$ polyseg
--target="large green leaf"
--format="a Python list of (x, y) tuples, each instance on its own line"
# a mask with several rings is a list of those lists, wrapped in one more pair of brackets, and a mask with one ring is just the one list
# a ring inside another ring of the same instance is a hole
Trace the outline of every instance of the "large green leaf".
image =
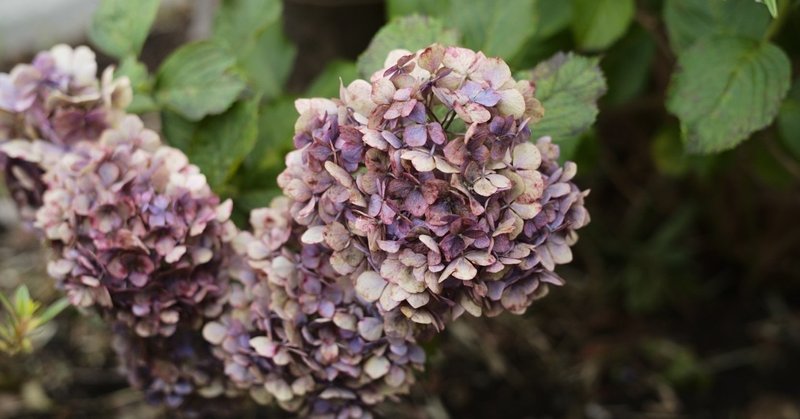
[(234, 51), (240, 65), (256, 89), (266, 98), (272, 98), (280, 94), (292, 67), (297, 49), (285, 38), (281, 22), (282, 4), (280, 0), (224, 0), (221, 5), (214, 22), (214, 38)]
[(117, 58), (122, 58), (128, 55), (136, 56), (140, 52), (158, 10), (159, 0), (102, 0), (93, 17), (89, 33), (90, 40), (102, 51)]
[(227, 193), (227, 184), (236, 172), (238, 168), (254, 147), (258, 131), (258, 107), (259, 97), (238, 102), (224, 113), (206, 118), (199, 122), (192, 122), (173, 112), (167, 111), (162, 113), (163, 131), (168, 143), (184, 151), (192, 162), (202, 170), (212, 188), (219, 193)]
[(593, 51), (607, 48), (617, 40), (624, 35), (633, 18), (635, 7), (634, 0), (572, 0), (572, 28), (575, 39), (580, 49)]
[(710, 36), (721, 35), (733, 35), (756, 40), (762, 37), (771, 20), (767, 9), (751, 1), (741, 0), (665, 0), (663, 14), (672, 49), (679, 53), (690, 47), (699, 40)]
[(606, 91), (606, 83), (596, 58), (588, 58), (572, 54), (560, 53), (539, 65), (531, 71), (520, 74), (520, 78), (536, 81), (536, 96), (542, 103), (545, 109), (544, 118), (532, 128), (535, 136), (552, 136), (555, 141), (579, 136), (589, 128), (595, 120), (598, 112), (597, 101)]
[(396, 18), (379, 30), (366, 49), (358, 58), (357, 65), (360, 75), (367, 78), (376, 71), (381, 69), (389, 52), (396, 49), (403, 49), (414, 51), (425, 47), (433, 43), (440, 43), (446, 45), (458, 44), (458, 36), (456, 31), (448, 29), (437, 19), (428, 17), (416, 16)]
[(752, 133), (769, 125), (777, 114), (782, 100), (788, 91), (790, 82), (790, 62), (784, 52), (772, 44), (739, 38), (715, 37), (700, 42), (679, 56), (679, 71), (674, 74), (667, 101), (668, 110), (680, 118), (685, 145), (690, 152), (710, 153), (730, 149), (749, 137)]
[(310, 97), (323, 97), (327, 98), (339, 96), (340, 80), (346, 87), (349, 83), (358, 78), (358, 71), (354, 62), (348, 61), (335, 61), (328, 64), (324, 70), (315, 79), (306, 91), (305, 96)]
[(191, 120), (198, 120), (209, 114), (218, 114), (225, 111), (236, 99), (245, 86), (243, 79), (237, 72), (235, 67), (236, 59), (227, 49), (214, 42), (202, 41), (183, 46), (165, 60), (158, 72), (156, 86), (156, 99), (161, 104)]
[(778, 119), (778, 126), (781, 134), (781, 138), (786, 147), (793, 153), (796, 158), (800, 159), (800, 80), (794, 82), (794, 84), (788, 96), (781, 107)]
[(536, 0), (508, 0), (504, 1), (488, 0), (451, 0), (449, 11), (442, 17), (444, 22), (460, 31), (463, 37), (464, 46), (484, 52), (488, 56), (498, 56), (509, 60), (536, 30), (537, 16), (535, 5)]

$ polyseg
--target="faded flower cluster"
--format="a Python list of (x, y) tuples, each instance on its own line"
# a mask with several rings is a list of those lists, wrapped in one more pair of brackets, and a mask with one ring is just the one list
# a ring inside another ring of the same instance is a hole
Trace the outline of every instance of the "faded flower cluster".
[(105, 131), (98, 142), (77, 143), (43, 176), (48, 187), (34, 225), (43, 231), (56, 254), (47, 271), (63, 286), (72, 304), (81, 307), (95, 306), (102, 312), (109, 311), (143, 337), (158, 335), (170, 336), (180, 322), (218, 316), (221, 311), (225, 286), (218, 279), (224, 259), (224, 242), (237, 233), (228, 219), (232, 208), (230, 200), (221, 205), (197, 167), (189, 164), (187, 157), (179, 150), (161, 145), (157, 134), (144, 128), (137, 116), (126, 116), (119, 128)]
[[(238, 232), (229, 220), (231, 201), (220, 203), (207, 184), (205, 178), (180, 150), (162, 145), (154, 132), (144, 128), (138, 116), (123, 117), (117, 128), (104, 131), (97, 142), (77, 142), (42, 176), (47, 189), (33, 225), (42, 231), (54, 255), (47, 271), (66, 292), (71, 303), (79, 307), (93, 307), (118, 328), (118, 351), (133, 383), (144, 388), (152, 398), (160, 398), (173, 407), (190, 394), (218, 395), (223, 392), (221, 368), (206, 368), (204, 364), (216, 365), (199, 336), (203, 321), (220, 316), (227, 291), (228, 243)], [(196, 338), (174, 337), (176, 330), (193, 331)]]
[(66, 45), (59, 45), (37, 55), (31, 64), (20, 64), (13, 68), (9, 74), (0, 74), (0, 166), (4, 172), (9, 191), (19, 207), (23, 220), (31, 221), (41, 201), (45, 186), (41, 179), (48, 162), (56, 160), (59, 154), (79, 141), (95, 141), (105, 129), (115, 125), (132, 99), (130, 81), (126, 78), (113, 79), (113, 68), (108, 68), (98, 81), (95, 55), (89, 48), (82, 46), (74, 49)]
[(555, 265), (570, 263), (577, 230), (590, 222), (582, 191), (572, 182), (578, 167), (572, 162), (558, 164), (559, 148), (547, 137), (531, 142), (531, 126), (544, 115), (532, 82), (514, 79), (506, 62), (467, 49), (434, 45), (417, 52), (392, 51), (383, 70), (341, 88), (338, 99), (299, 99), (294, 146), (277, 181), (285, 196), (249, 214), (252, 231), (239, 231), (230, 220), (232, 201), (221, 202), (200, 172), (181, 151), (167, 146), (138, 117), (124, 113), (132, 98), (128, 78), (114, 79), (110, 69), (98, 80), (94, 55), (89, 49), (58, 46), (0, 76), (0, 166), (24, 218), (40, 231), (53, 255), (47, 269), (75, 306), (95, 309), (114, 327), (116, 350), (132, 384), (154, 402), (209, 413), (207, 399), (249, 393), (258, 403), (273, 403), (305, 417), (344, 418), (370, 417), (373, 406), (407, 393), (426, 360), (416, 338), (443, 327), (466, 312), (476, 316), (523, 312), (552, 285), (562, 284)]
[(558, 147), (545, 137), (532, 144), (530, 125), (542, 117), (543, 109), (534, 97), (535, 87), (530, 81), (514, 80), (506, 62), (462, 48), (433, 45), (419, 52), (395, 51), (386, 60), (386, 68), (375, 73), (369, 81), (357, 80), (342, 88), (339, 100), (307, 99), (297, 101), (298, 118), (294, 140), (296, 148), (287, 158), (287, 169), (279, 176), (279, 185), (293, 202), (289, 211), (296, 222), (306, 227), (301, 241), (331, 250), (330, 265), (337, 274), (352, 277), (359, 297), (378, 306), (384, 315), (398, 313), (418, 324), (433, 324), (438, 330), (465, 311), (477, 316), (497, 314), (504, 310), (521, 313), (552, 284), (563, 283), (554, 272), (555, 266), (572, 260), (570, 246), (578, 239), (575, 231), (590, 221), (582, 202), (586, 194), (571, 182), (576, 173), (576, 164), (557, 165)]
[(10, 191), (25, 221), (34, 225), (43, 236), (53, 255), (48, 271), (76, 307), (92, 307), (111, 323), (120, 362), (135, 387), (143, 389), (150, 399), (174, 406), (196, 405), (200, 397), (211, 397), (228, 393), (220, 361), (214, 358), (199, 331), (206, 319), (219, 317), (226, 297), (228, 244), (238, 232), (229, 220), (231, 202), (220, 203), (197, 168), (180, 151), (162, 145), (157, 133), (146, 129), (138, 117), (124, 113), (132, 98), (128, 78), (114, 79), (111, 67), (98, 80), (95, 56), (89, 48), (60, 45), (37, 55), (31, 64), (18, 65), (8, 74), (0, 74), (0, 162)]
[(256, 400), (265, 403), (275, 400), (282, 408), (310, 417), (362, 418), (369, 416), (369, 407), (407, 392), (414, 380), (413, 371), (422, 369), (425, 357), (423, 350), (416, 344), (406, 322), (393, 322), (384, 318), (375, 306), (357, 297), (350, 279), (337, 273), (330, 264), (330, 251), (317, 244), (304, 244), (297, 241), (303, 229), (291, 220), (288, 198), (277, 198), (270, 207), (254, 210), (251, 214), (252, 233), (241, 233), (236, 246), (252, 270), (243, 276), (238, 284), (232, 285), (231, 312), (218, 322), (207, 323), (203, 335), (218, 347), (214, 351), (225, 363), (225, 372), (236, 385), (249, 391)]

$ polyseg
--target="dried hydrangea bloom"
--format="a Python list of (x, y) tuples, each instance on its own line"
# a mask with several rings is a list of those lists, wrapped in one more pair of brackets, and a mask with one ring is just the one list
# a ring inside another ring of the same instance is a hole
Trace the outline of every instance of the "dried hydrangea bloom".
[(279, 176), (279, 185), (293, 201), (290, 211), (296, 222), (309, 227), (302, 237), (304, 244), (321, 246), (333, 252), (329, 263), (337, 273), (355, 278), (355, 289), (364, 300), (377, 304), (382, 313), (400, 313), (417, 324), (432, 324), (439, 328), (465, 311), (477, 315), (524, 311), (534, 299), (546, 292), (547, 284), (559, 284), (563, 281), (553, 272), (555, 265), (570, 261), (576, 230), (589, 222), (589, 216), (583, 206), (584, 193), (571, 182), (577, 167), (572, 163), (557, 165), (558, 148), (546, 139), (532, 145), (530, 125), (543, 116), (543, 108), (534, 97), (535, 87), (532, 82), (513, 79), (507, 63), (467, 49), (434, 45), (418, 52), (396, 51), (390, 54), (385, 69), (376, 72), (369, 81), (357, 80), (341, 90), (339, 100), (307, 99), (297, 101), (298, 118), (294, 140), (297, 150), (287, 155), (287, 169)]
[(280, 197), (269, 207), (251, 212), (252, 233), (242, 233), (237, 247), (244, 253), (256, 275), (231, 286), (231, 313), (219, 321), (207, 324), (203, 331), (206, 339), (216, 345), (215, 352), (225, 363), (225, 370), (232, 381), (250, 392), (256, 400), (265, 403), (276, 401), (282, 408), (311, 417), (369, 417), (369, 407), (407, 392), (414, 379), (413, 372), (422, 368), (425, 356), (421, 348), (416, 345), (406, 322), (385, 321), (375, 306), (357, 297), (351, 280), (334, 271), (329, 262), (330, 252), (318, 245), (300, 244), (297, 238), (301, 230), (289, 215), (289, 200)]
[(19, 64), (8, 73), (0, 73), (0, 109), (14, 116), (16, 134), (13, 138), (41, 139), (57, 144), (68, 145), (78, 141), (95, 139), (118, 119), (133, 98), (128, 78), (113, 79), (113, 68), (106, 69), (99, 81), (97, 77), (97, 65), (94, 52), (83, 45), (74, 49), (66, 45), (58, 45), (47, 51), (39, 53), (30, 64)]
[[(39, 53), (31, 64), (16, 65), (9, 74), (0, 73), (0, 167), (4, 171), (7, 185), (20, 209), (22, 219), (29, 222), (41, 203), (43, 190), (41, 176), (47, 168), (41, 158), (58, 155), (57, 148), (67, 149), (70, 145), (82, 140), (95, 141), (106, 128), (114, 126), (124, 115), (124, 110), (133, 98), (128, 78), (113, 79), (113, 69), (109, 68), (103, 73), (102, 80), (97, 80), (97, 66), (93, 52), (86, 47), (71, 48), (65, 45), (58, 45), (47, 51)], [(42, 141), (52, 145), (44, 156), (41, 152), (42, 145), (23, 144), (32, 141)]]
[(218, 413), (231, 411), (228, 398), (236, 396), (236, 391), (231, 386), (224, 374), (221, 362), (210, 353), (210, 347), (195, 329), (180, 327), (170, 337), (143, 338), (133, 333), (127, 325), (118, 323), (113, 328), (113, 336), (112, 345), (120, 361), (122, 372), (126, 375), (131, 386), (144, 392), (146, 399), (153, 404), (162, 404), (172, 408), (180, 408), (184, 416), (219, 417)]
[(105, 131), (98, 142), (77, 143), (43, 176), (47, 187), (42, 206), (37, 213), (35, 226), (42, 230), (54, 253), (47, 270), (65, 290), (72, 304), (81, 307), (95, 307), (102, 313), (129, 326), (140, 336), (171, 335), (179, 324), (186, 323), (199, 327), (202, 319), (216, 317), (221, 311), (227, 280), (220, 274), (226, 263), (227, 243), (237, 232), (230, 220), (231, 201), (220, 203), (207, 184), (205, 178), (180, 150), (161, 145), (158, 135), (144, 127), (137, 117), (129, 116), (119, 123), (119, 128)]

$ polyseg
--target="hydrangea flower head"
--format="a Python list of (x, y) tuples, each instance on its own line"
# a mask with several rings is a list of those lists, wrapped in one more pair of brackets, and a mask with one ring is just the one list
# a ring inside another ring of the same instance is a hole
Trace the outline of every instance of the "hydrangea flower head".
[(547, 285), (563, 283), (554, 272), (555, 265), (571, 261), (570, 247), (577, 238), (575, 231), (590, 221), (582, 202), (585, 195), (572, 181), (577, 169), (575, 163), (557, 164), (558, 148), (547, 138), (531, 143), (531, 126), (543, 116), (543, 109), (534, 96), (536, 86), (530, 81), (513, 79), (507, 63), (464, 48), (433, 45), (418, 52), (396, 51), (390, 53), (385, 66), (368, 80), (357, 80), (342, 88), (338, 99), (301, 99), (295, 104), (300, 115), (296, 124), (295, 151), (287, 155), (287, 168), (279, 178), (279, 184), (293, 201), (289, 212), (297, 223), (308, 227), (302, 238), (303, 243), (321, 246), (331, 251), (330, 265), (338, 274), (351, 276), (360, 297), (377, 305), (382, 313), (398, 312), (415, 323), (434, 325), (437, 329), (464, 312), (493, 315), (505, 310), (520, 313), (547, 290)]
[(98, 81), (95, 55), (89, 48), (82, 46), (74, 49), (66, 45), (58, 45), (49, 50), (39, 53), (30, 64), (19, 64), (8, 73), (0, 73), (0, 167), (5, 173), (6, 183), (21, 212), (22, 219), (28, 222), (32, 221), (33, 214), (42, 203), (43, 185), (41, 177), (47, 168), (43, 159), (57, 160), (60, 153), (79, 141), (96, 141), (105, 129), (115, 126), (124, 117), (124, 110), (129, 104), (132, 98), (130, 83), (126, 77), (114, 79), (113, 68), (108, 68)]
[(243, 232), (238, 245), (255, 274), (232, 287), (231, 303), (234, 307), (230, 315), (206, 325), (203, 335), (216, 346), (215, 353), (224, 360), (226, 372), (233, 382), (250, 391), (255, 399), (265, 403), (274, 400), (285, 409), (313, 417), (368, 417), (371, 405), (407, 392), (414, 379), (413, 372), (422, 368), (425, 356), (421, 348), (415, 343), (410, 329), (402, 322), (395, 327), (375, 307), (357, 296), (350, 279), (338, 274), (329, 263), (331, 253), (322, 246), (299, 243), (298, 236), (302, 230), (289, 216), (289, 200), (280, 197), (269, 207), (251, 212), (252, 234)]
[(86, 142), (75, 144), (44, 177), (47, 186), (42, 207), (37, 213), (35, 226), (42, 230), (55, 252), (47, 270), (65, 290), (71, 302), (78, 307), (95, 307), (134, 329), (139, 336), (171, 335), (180, 322), (195, 322), (220, 314), (226, 281), (221, 273), (226, 263), (226, 241), (235, 235), (236, 229), (229, 220), (231, 201), (220, 203), (218, 197), (212, 193), (199, 169), (191, 164), (183, 153), (174, 148), (163, 146), (155, 133), (144, 128), (137, 116), (127, 116), (117, 129), (105, 131), (98, 143)]

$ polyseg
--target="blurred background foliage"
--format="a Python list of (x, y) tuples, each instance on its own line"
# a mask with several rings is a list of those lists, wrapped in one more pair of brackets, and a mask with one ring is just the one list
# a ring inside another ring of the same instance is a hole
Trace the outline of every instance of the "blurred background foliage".
[[(385, 408), (387, 417), (430, 418), (800, 418), (800, 356), (800, 81), (800, 0), (253, 0), (199, 0), (168, 8), (157, 0), (100, 0), (87, 39), (132, 80), (137, 95), (133, 108), (200, 166), (217, 192), (235, 199), (239, 223), (245, 223), (247, 213), (277, 194), (275, 177), (283, 168), (283, 156), (291, 147), (297, 97), (338, 95), (338, 87), (379, 68), (387, 50), (401, 47), (413, 50), (435, 41), (463, 45), (508, 60), (517, 76), (533, 78), (547, 114), (533, 135), (552, 135), (566, 157), (579, 163), (578, 183), (593, 190), (587, 202), (594, 221), (582, 231), (575, 262), (560, 271), (569, 283), (532, 307), (526, 316), (465, 320), (427, 344), (431, 365), (407, 403)], [(101, 325), (67, 312), (52, 322), (60, 326), (49, 343), (33, 354), (0, 357), (0, 417), (148, 417), (155, 414), (115, 375)], [(0, 254), (0, 288), (9, 291), (24, 281), (42, 302), (58, 299), (43, 274), (35, 241), (13, 226), (5, 203)], [(3, 57), (3, 70), (25, 57)]]

